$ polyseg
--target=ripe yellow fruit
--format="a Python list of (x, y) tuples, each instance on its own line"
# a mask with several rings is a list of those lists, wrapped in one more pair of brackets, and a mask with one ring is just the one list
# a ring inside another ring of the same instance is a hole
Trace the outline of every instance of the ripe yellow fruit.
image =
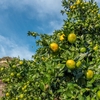
[(70, 9), (74, 8), (72, 7), (74, 6), (70, 6)]
[(10, 75), (13, 77), (14, 75), (13, 71)]
[(70, 9), (74, 9), (73, 10), (77, 7), (73, 5), (72, 5), (71, 4)]
[(18, 100), (18, 97), (16, 97), (16, 100)]
[(74, 43), (76, 40), (76, 34), (72, 33), (71, 32), (68, 36), (68, 39), (69, 43)]
[(0, 70), (3, 71), (4, 70), (3, 66)]
[(76, 3), (78, 5), (82, 2), (79, 0), (77, 0)]
[(19, 73), (18, 72), (16, 76), (19, 77), (22, 75)]
[(27, 87), (27, 85), (26, 85), (22, 87), (23, 92)]
[(11, 95), (7, 92), (6, 95), (7, 97)]
[(22, 65), (23, 63), (23, 61), (19, 61), (19, 64)]
[(86, 75), (87, 80), (88, 79), (92, 79), (94, 74), (92, 70), (88, 69), (90, 70), (87, 70)]
[(55, 52), (58, 51), (59, 46), (58, 45), (57, 43), (51, 43), (50, 46), (51, 50)]
[(100, 18), (100, 14), (98, 14), (98, 18)]
[(70, 69), (74, 69), (76, 64), (74, 60), (67, 60), (66, 63), (67, 68)]
[(97, 90), (97, 96), (99, 100), (100, 98), (100, 89), (98, 92)]
[(63, 41), (64, 40), (64, 36), (66, 35), (62, 34), (60, 37), (60, 41)]
[(94, 51), (97, 51), (99, 46), (96, 44), (93, 48)]
[(23, 99), (24, 95), (22, 94), (20, 94), (20, 99)]
[(44, 57), (42, 57), (42, 60), (44, 60)]
[(13, 64), (12, 68), (16, 68), (18, 66), (14, 65)]
[(82, 53), (86, 52), (86, 48), (85, 47), (81, 47), (80, 50), (81, 54)]

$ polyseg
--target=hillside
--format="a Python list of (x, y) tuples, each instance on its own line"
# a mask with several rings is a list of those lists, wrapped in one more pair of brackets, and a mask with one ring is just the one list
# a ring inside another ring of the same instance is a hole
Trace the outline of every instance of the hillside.
[[(2, 57), (4, 58), (0, 58), (0, 67), (3, 67), (8, 66), (7, 63), (7, 61), (9, 61), (13, 59), (14, 58), (8, 57)], [(4, 84), (0, 78), (0, 97), (4, 96), (3, 95), (2, 90), (3, 92)]]

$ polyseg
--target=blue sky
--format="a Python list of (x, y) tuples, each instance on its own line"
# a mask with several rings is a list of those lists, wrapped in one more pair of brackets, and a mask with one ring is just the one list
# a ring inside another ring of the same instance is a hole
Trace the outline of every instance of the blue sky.
[[(61, 0), (0, 0), (0, 58), (5, 57), (3, 56), (18, 57), (18, 55), (21, 59), (25, 58), (26, 59), (31, 59), (31, 56), (34, 55), (36, 50), (35, 39), (32, 37), (27, 36), (27, 32), (30, 31), (34, 31), (34, 32), (52, 34), (52, 33), (54, 30), (59, 29), (61, 28), (63, 24), (63, 19), (66, 17), (61, 15), (63, 14), (60, 13), (61, 9), (63, 9), (61, 5)], [(99, 0), (95, 0), (99, 3), (100, 2)], [(32, 47), (33, 45), (33, 49)]]

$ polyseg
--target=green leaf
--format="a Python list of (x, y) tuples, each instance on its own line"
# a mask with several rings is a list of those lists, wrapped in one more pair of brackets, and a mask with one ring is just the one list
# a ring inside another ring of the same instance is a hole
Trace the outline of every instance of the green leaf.
[(90, 96), (88, 96), (87, 95), (86, 100), (91, 100)]
[(77, 100), (84, 100), (86, 99), (82, 96), (84, 95), (79, 94), (77, 98), (79, 99)]
[(40, 88), (43, 92), (45, 89), (45, 84), (42, 82), (40, 82)]

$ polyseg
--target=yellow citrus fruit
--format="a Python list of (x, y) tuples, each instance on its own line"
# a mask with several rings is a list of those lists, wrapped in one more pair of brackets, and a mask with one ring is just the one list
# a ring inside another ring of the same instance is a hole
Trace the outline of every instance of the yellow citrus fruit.
[(44, 60), (44, 57), (42, 57), (42, 60)]
[(14, 75), (13, 71), (10, 75), (13, 77)]
[(17, 73), (17, 77), (20, 77), (22, 75), (19, 73)]
[(23, 99), (24, 95), (22, 94), (20, 94), (20, 98)]
[(50, 46), (51, 50), (55, 52), (58, 51), (59, 46), (58, 45), (57, 43), (51, 43)]
[(28, 86), (23, 86), (25, 87), (22, 87), (23, 92), (27, 87)]
[(16, 100), (18, 100), (18, 97), (16, 97)]
[(77, 69), (78, 68), (82, 65), (81, 61), (77, 61), (76, 64)]
[(82, 53), (86, 52), (86, 48), (85, 47), (81, 47), (80, 50), (81, 54)]
[(68, 36), (68, 39), (69, 43), (74, 43), (76, 40), (76, 34), (72, 33), (71, 32)]
[(11, 95), (7, 92), (6, 95), (7, 97)]
[(65, 24), (64, 26), (65, 30), (67, 27)]
[(26, 91), (27, 93), (27, 89), (26, 88), (23, 92), (25, 93)]
[(97, 96), (100, 100), (100, 90), (98, 91), (97, 92)]
[(76, 3), (78, 5), (82, 2), (79, 0), (77, 0)]
[(60, 37), (60, 41), (63, 41), (64, 40), (64, 36), (66, 35), (62, 34)]
[(23, 63), (23, 61), (19, 61), (19, 64), (22, 65)]
[(66, 63), (67, 68), (70, 69), (74, 69), (76, 64), (74, 60), (67, 60)]
[(4, 70), (3, 66), (0, 70), (3, 71)]
[(89, 42), (90, 46), (94, 45), (93, 44), (93, 42)]
[(12, 68), (16, 68), (16, 65), (13, 65)]
[(100, 18), (100, 14), (98, 14), (98, 18)]
[(86, 74), (86, 78), (89, 79), (93, 78), (94, 73), (93, 72), (93, 71), (89, 69), (90, 70), (87, 70)]
[(11, 80), (8, 78), (7, 77), (6, 82), (9, 82)]
[(70, 8), (71, 9), (74, 7), (71, 5)]
[(71, 4), (70, 9), (75, 9), (77, 7), (73, 5), (72, 6)]
[(96, 44), (93, 48), (94, 51), (97, 51), (98, 49), (98, 45)]

